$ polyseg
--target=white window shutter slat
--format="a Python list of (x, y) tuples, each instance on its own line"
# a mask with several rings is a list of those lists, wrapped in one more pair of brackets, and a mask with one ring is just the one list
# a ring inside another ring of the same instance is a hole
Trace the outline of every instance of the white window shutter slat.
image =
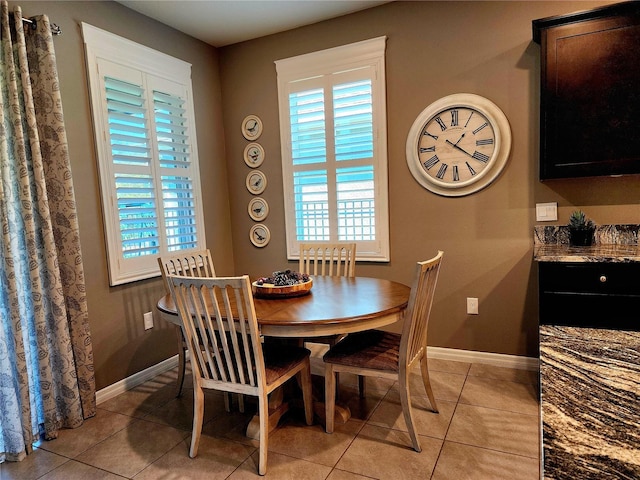
[(351, 160), (359, 158), (373, 158), (373, 112), (372, 83), (370, 79), (357, 82), (335, 85), (333, 89), (334, 109), (334, 134), (337, 160)]
[(322, 88), (315, 88), (310, 90), (292, 93), (289, 98), (289, 104), (291, 136), (291, 144), (292, 160), (294, 165), (308, 164), (326, 161), (326, 135), (324, 93)]

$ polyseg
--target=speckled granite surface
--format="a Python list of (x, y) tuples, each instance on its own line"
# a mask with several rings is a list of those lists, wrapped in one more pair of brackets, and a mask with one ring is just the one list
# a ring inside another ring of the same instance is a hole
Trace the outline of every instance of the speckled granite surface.
[[(638, 245), (640, 225), (634, 224), (629, 224), (619, 225), (598, 225), (595, 230), (594, 239), (596, 245)], [(534, 245), (544, 244), (549, 245), (569, 245), (569, 227), (564, 225), (556, 226), (538, 225), (534, 227)]]
[(535, 226), (534, 231), (534, 260), (542, 262), (640, 262), (640, 248), (638, 244), (640, 225), (602, 225), (596, 227), (594, 238), (594, 245), (587, 247), (573, 247), (569, 245), (569, 231), (567, 226)]
[(544, 449), (543, 458), (545, 479), (640, 479), (640, 332), (564, 327), (540, 325), (541, 375)]
[(613, 262), (617, 263), (640, 262), (640, 247), (636, 245), (595, 245), (587, 247), (571, 247), (568, 245), (536, 245), (534, 248), (534, 260), (541, 262)]

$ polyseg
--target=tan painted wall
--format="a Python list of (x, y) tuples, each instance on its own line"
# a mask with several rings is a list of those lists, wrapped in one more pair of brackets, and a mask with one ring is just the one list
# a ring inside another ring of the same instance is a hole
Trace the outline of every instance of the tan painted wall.
[[(207, 239), (220, 274), (248, 273), (257, 276), (286, 265), (277, 107), (274, 60), (387, 34), (387, 87), (392, 261), (388, 264), (358, 264), (358, 273), (410, 283), (414, 261), (431, 256), (439, 247), (446, 252), (430, 335), (430, 345), (520, 355), (537, 356), (537, 289), (531, 249), (535, 202), (558, 201), (563, 222), (574, 205), (582, 207), (599, 223), (640, 223), (638, 178), (564, 180), (540, 184), (536, 174), (538, 127), (539, 47), (531, 42), (531, 19), (590, 8), (607, 2), (399, 2), (288, 32), (217, 50), (113, 2), (69, 2), (23, 1), (24, 16), (46, 13), (65, 31), (55, 42), (75, 186), (87, 284), (87, 293), (98, 390), (175, 354), (173, 331), (157, 320), (155, 329), (144, 332), (141, 314), (152, 309), (163, 290), (159, 278), (109, 288), (89, 100), (79, 22), (83, 21), (190, 62), (192, 70)], [(407, 169), (403, 151), (407, 133), (418, 112), (442, 95), (465, 91), (481, 94), (494, 100), (509, 117), (513, 133), (513, 153), (505, 173), (489, 188), (468, 198), (450, 199), (432, 195), (415, 182)], [(257, 250), (248, 242), (249, 219), (246, 210), (250, 197), (243, 185), (248, 169), (241, 158), (245, 142), (240, 133), (240, 120), (249, 113), (259, 114), (266, 125), (260, 141), (268, 154), (263, 168), (270, 181), (264, 196), (272, 209), (267, 222), (274, 236), (268, 248)], [(480, 316), (468, 317), (465, 312), (465, 297), (480, 297)]]
[(87, 286), (87, 296), (93, 345), (97, 388), (102, 388), (176, 354), (175, 332), (156, 317), (154, 330), (143, 330), (143, 312), (155, 311), (155, 303), (164, 290), (160, 278), (109, 288), (93, 133), (80, 22), (88, 23), (191, 63), (195, 105), (195, 112), (207, 238), (207, 244), (216, 258), (216, 269), (222, 273), (233, 273), (233, 255), (231, 237), (221, 107), (217, 49), (130, 10), (115, 2), (12, 2), (10, 6), (22, 3), (23, 15), (30, 16), (45, 13), (63, 29), (63, 35), (54, 38), (79, 217), (80, 232)]
[[(446, 251), (430, 327), (429, 345), (537, 357), (537, 273), (532, 258), (532, 233), (535, 222), (535, 202), (559, 202), (560, 223), (566, 223), (570, 209), (580, 206), (599, 223), (640, 223), (640, 190), (638, 177), (570, 180), (539, 183), (537, 173), (539, 118), (539, 46), (532, 42), (531, 23), (534, 19), (591, 8), (611, 2), (562, 2), (397, 2), (314, 25), (222, 48), (220, 54), (232, 221), (237, 272), (261, 275), (288, 266), (285, 245), (275, 60), (384, 35), (388, 36), (386, 56), (391, 254), (389, 264), (357, 264), (357, 274), (384, 277), (410, 284), (415, 262), (433, 256), (438, 248)], [(511, 124), (513, 143), (510, 161), (501, 177), (485, 190), (464, 198), (444, 198), (426, 191), (412, 178), (405, 161), (405, 138), (416, 116), (428, 105), (442, 96), (460, 92), (476, 93), (490, 98), (505, 112)], [(249, 244), (248, 233), (252, 223), (246, 211), (251, 196), (243, 186), (248, 169), (241, 159), (246, 142), (240, 134), (240, 122), (247, 114), (257, 114), (264, 121), (264, 133), (259, 140), (266, 149), (266, 159), (261, 168), (269, 178), (264, 196), (272, 208), (266, 223), (272, 232), (270, 245), (260, 250)], [(479, 316), (466, 315), (466, 297), (479, 297)]]

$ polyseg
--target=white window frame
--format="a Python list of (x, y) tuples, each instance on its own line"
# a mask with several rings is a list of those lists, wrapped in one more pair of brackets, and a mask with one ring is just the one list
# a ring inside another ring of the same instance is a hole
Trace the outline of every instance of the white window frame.
[[(296, 234), (296, 219), (294, 189), (294, 167), (292, 158), (291, 125), (289, 114), (289, 94), (300, 89), (299, 85), (309, 82), (313, 83), (322, 77), (328, 87), (333, 85), (331, 76), (368, 68), (371, 73), (373, 110), (373, 157), (370, 162), (373, 166), (374, 172), (375, 224), (376, 232), (374, 241), (357, 241), (357, 260), (386, 262), (390, 260), (389, 244), (388, 175), (386, 117), (385, 58), (386, 36), (383, 36), (347, 45), (275, 61), (277, 74), (282, 166), (285, 210), (287, 259), (299, 259), (299, 241)], [(327, 166), (330, 173), (336, 173), (336, 161), (331, 161), (333, 146), (327, 145)], [(325, 128), (327, 141), (333, 138), (333, 125), (326, 124)], [(337, 224), (331, 224), (330, 229), (332, 241), (337, 241)], [(336, 190), (336, 185), (329, 183), (330, 194)], [(336, 208), (330, 204), (329, 208)]]
[[(160, 91), (179, 97), (184, 100), (184, 116), (188, 125), (189, 165), (183, 173), (190, 178), (195, 214), (196, 246), (178, 250), (184, 252), (206, 248), (205, 231), (201, 191), (191, 76), (191, 64), (87, 24), (82, 22), (82, 33), (84, 39), (100, 182), (103, 219), (106, 241), (109, 271), (109, 281), (112, 286), (154, 277), (160, 275), (157, 257), (176, 253), (174, 246), (170, 251), (164, 213), (161, 169), (159, 162), (158, 145), (155, 136), (155, 117), (152, 102), (153, 88), (167, 88)], [(105, 79), (99, 68), (110, 72), (122, 69), (123, 74), (135, 70), (142, 78), (148, 100), (145, 105), (149, 122), (148, 128), (151, 147), (151, 173), (157, 211), (158, 237), (157, 254), (147, 254), (127, 259), (124, 254), (116, 191), (115, 174), (117, 170), (113, 162), (105, 89)]]

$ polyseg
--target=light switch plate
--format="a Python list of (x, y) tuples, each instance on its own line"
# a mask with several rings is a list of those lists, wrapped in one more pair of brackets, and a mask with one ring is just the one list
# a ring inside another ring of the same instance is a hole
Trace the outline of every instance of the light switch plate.
[(148, 312), (144, 314), (144, 326), (145, 330), (147, 330), (153, 328), (154, 324), (153, 316), (153, 312)]
[(557, 205), (556, 201), (551, 203), (536, 203), (536, 221), (557, 221), (558, 218), (557, 213)]

